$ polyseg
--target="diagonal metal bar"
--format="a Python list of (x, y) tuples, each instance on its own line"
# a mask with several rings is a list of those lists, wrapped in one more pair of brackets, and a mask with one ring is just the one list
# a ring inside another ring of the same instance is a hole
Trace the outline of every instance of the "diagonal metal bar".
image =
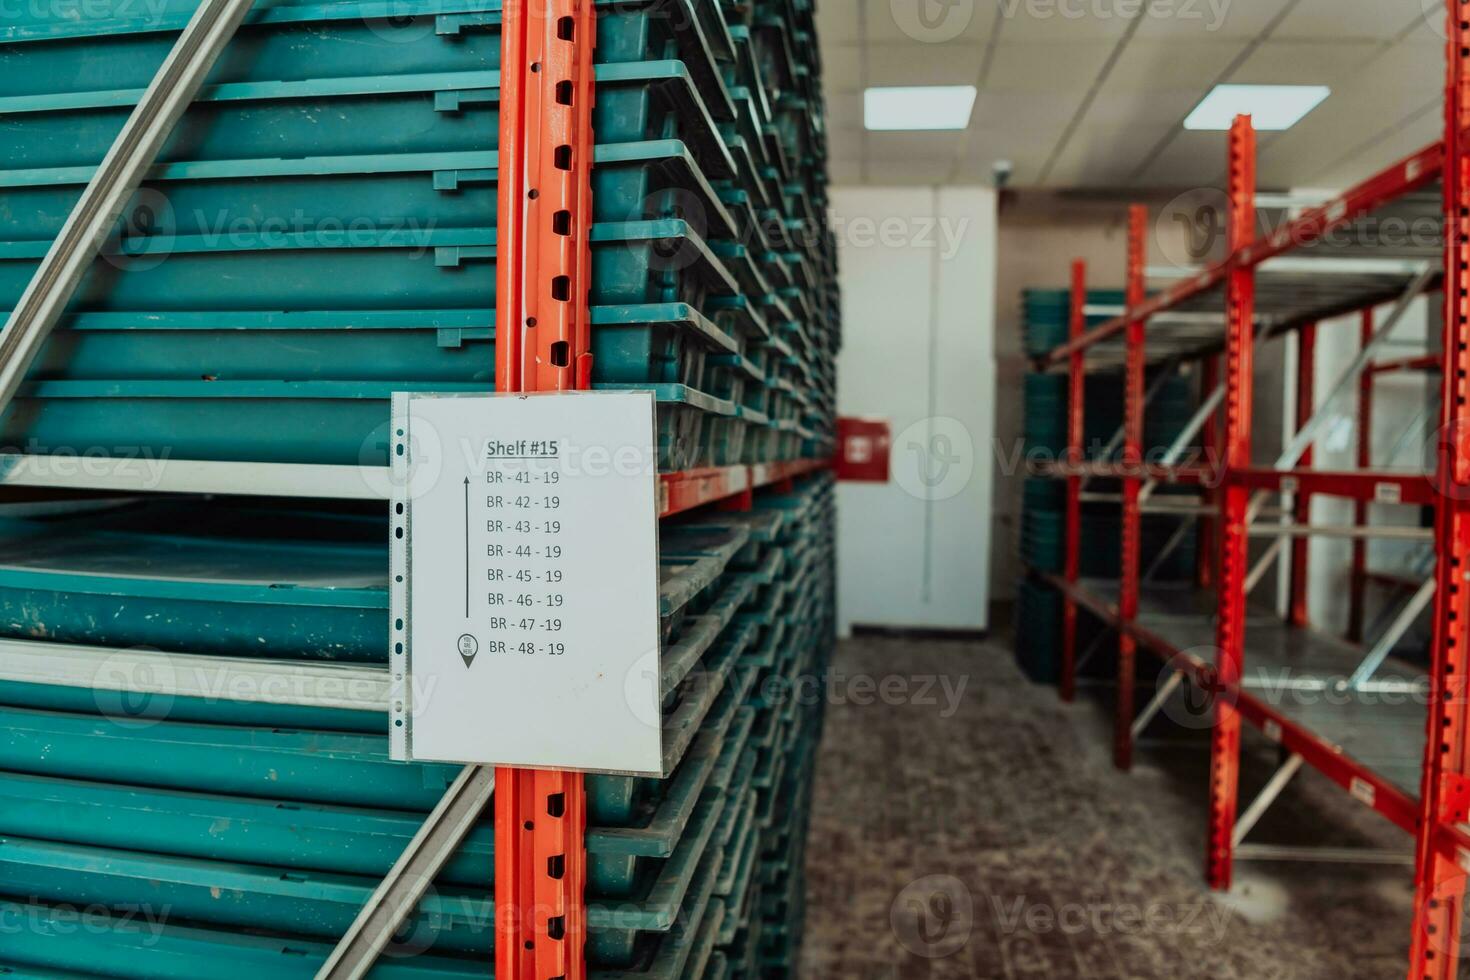
[(425, 892), (458, 849), (492, 799), (495, 783), (493, 766), (465, 766), (355, 919), (317, 975), (315, 980), (359, 980), (369, 973), (402, 924), (414, 911)]
[(1277, 558), (1284, 550), (1285, 538), (1277, 537), (1260, 558), (1255, 566), (1251, 568), (1244, 584), (1244, 593), (1248, 596), (1260, 582)]
[[(1434, 265), (1425, 263), (1397, 302), (1392, 312), (1367, 343), (1362, 345), (1356, 358), (1342, 372), (1306, 424), (1299, 428), (1273, 465), (1276, 470), (1289, 470), (1296, 466), (1323, 429), (1333, 418), (1333, 411), (1337, 402), (1356, 386), (1359, 377), (1372, 361), (1402, 320), (1414, 300), (1425, 291), (1439, 271)], [(1270, 497), (1272, 491), (1259, 491), (1250, 498), (1245, 522), (1252, 525)]]
[(1233, 833), (1233, 845), (1239, 847), (1264, 814), (1279, 797), (1302, 767), (1305, 760), (1300, 754), (1292, 754), (1276, 772), (1246, 810), (1236, 820)]
[(1319, 435), (1322, 429), (1333, 420), (1332, 413), (1337, 403), (1350, 392), (1355, 391), (1358, 377), (1374, 359), (1378, 352), (1406, 315), (1413, 301), (1422, 294), (1440, 271), (1436, 266), (1426, 263), (1400, 297), (1392, 311), (1367, 344), (1362, 346), (1354, 360), (1343, 370), (1306, 424), (1298, 429), (1277, 460), (1274, 468), (1284, 470), (1294, 467)]
[(1166, 565), (1169, 559), (1182, 543), (1195, 526), (1191, 520), (1181, 520), (1178, 527), (1153, 560), (1143, 576), (1143, 581), (1151, 581)]
[(1132, 736), (1135, 741), (1139, 739), (1148, 725), (1162, 709), (1170, 696), (1180, 687), (1185, 677), (1183, 670), (1175, 670), (1164, 684), (1159, 686), (1154, 697), (1136, 718), (1132, 726)]
[(1346, 686), (1355, 690), (1362, 690), (1364, 684), (1371, 679), (1401, 639), (1431, 602), (1436, 590), (1436, 579), (1430, 576), (1404, 606), (1387, 629), (1379, 638), (1349, 679)]
[[(1168, 378), (1172, 376), (1177, 361), (1171, 360), (1164, 364), (1156, 377), (1145, 393), (1143, 405), (1146, 410), (1161, 391)], [(1100, 459), (1111, 460), (1123, 444), (1125, 436), (1125, 428), (1121, 425), (1103, 448)], [(1088, 476), (1083, 478), (1081, 486), (1084, 490), (1094, 477)]]
[(1114, 631), (1113, 627), (1106, 627), (1097, 634), (1086, 649), (1078, 658), (1074, 667), (1074, 671), (1079, 671), (1101, 650), (1104, 640), (1113, 635)]
[(81, 196), (8, 319), (0, 339), (0, 414), (6, 410), (44, 343), (74, 297), (80, 283), (114, 229), (121, 214), (252, 5), (253, 0), (204, 0), (191, 18)]
[[(1224, 400), (1226, 393), (1225, 387), (1221, 385), (1215, 389), (1166, 451), (1160, 462), (1164, 467), (1171, 467), (1177, 464), (1197, 436), (1218, 410)], [(1158, 480), (1149, 480), (1142, 489), (1140, 495), (1140, 503), (1147, 501), (1158, 485)]]

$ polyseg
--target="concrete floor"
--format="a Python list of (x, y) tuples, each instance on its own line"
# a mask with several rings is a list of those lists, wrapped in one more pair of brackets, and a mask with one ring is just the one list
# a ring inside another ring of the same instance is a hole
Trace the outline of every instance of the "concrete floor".
[[(808, 916), (802, 975), (810, 980), (909, 980), (913, 978), (1088, 978), (1250, 980), (1351, 980), (1405, 976), (1412, 901), (1412, 872), (1408, 867), (1240, 863), (1233, 894), (1214, 896), (1201, 885), (1208, 755), (1205, 735), (1155, 724), (1130, 776), (1115, 772), (1109, 759), (1111, 690), (1093, 687), (1071, 708), (1059, 704), (1054, 689), (1031, 684), (1016, 669), (1008, 643), (923, 642), (861, 639), (843, 643), (836, 661), (825, 739), (821, 750), (808, 862)], [(1261, 842), (1410, 849), (1410, 838), (1309, 769), (1299, 776), (1250, 839)], [(1277, 750), (1247, 727), (1242, 794), (1248, 800), (1273, 770)], [(873, 686), (890, 677), (885, 695)]]

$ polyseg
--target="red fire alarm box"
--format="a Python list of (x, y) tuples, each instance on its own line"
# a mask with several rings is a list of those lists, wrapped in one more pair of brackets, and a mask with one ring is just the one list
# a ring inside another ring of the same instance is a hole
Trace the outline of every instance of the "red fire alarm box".
[(891, 423), (884, 418), (838, 418), (838, 444), (837, 477), (841, 481), (887, 483), (890, 478)]

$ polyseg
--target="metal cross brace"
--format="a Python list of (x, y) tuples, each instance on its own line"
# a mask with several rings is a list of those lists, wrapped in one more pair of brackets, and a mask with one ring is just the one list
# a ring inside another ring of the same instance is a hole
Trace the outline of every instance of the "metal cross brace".
[(4, 414), (43, 345), (63, 315), (121, 215), (252, 5), (254, 0), (206, 0), (200, 4), (104, 157), (0, 332), (0, 414)]
[(471, 765), (462, 770), (369, 899), (316, 976), (316, 980), (360, 980), (367, 975), (407, 918), (414, 912), (428, 888), (457, 851), (491, 801), (495, 785), (495, 772), (492, 766)]
[[(1162, 390), (1165, 383), (1172, 374), (1177, 361), (1171, 359), (1163, 365), (1157, 376), (1147, 389), (1144, 398), (1144, 409), (1148, 407)], [(1122, 445), (1125, 438), (1125, 426), (1120, 425), (1102, 451), (1102, 460), (1111, 460)], [(1085, 489), (1094, 477), (1089, 475), (1082, 478), (1081, 488)]]
[(1236, 819), (1232, 839), (1233, 847), (1239, 847), (1269, 808), (1277, 799), (1304, 765), (1305, 759), (1299, 754), (1293, 753), (1280, 767), (1245, 811)]

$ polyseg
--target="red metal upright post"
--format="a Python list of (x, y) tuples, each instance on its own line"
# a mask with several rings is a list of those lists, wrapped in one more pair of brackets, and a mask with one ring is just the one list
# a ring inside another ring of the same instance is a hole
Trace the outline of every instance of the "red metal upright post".
[[(1124, 384), (1124, 429), (1123, 462), (1126, 467), (1141, 467), (1143, 462), (1145, 339), (1145, 320), (1133, 317), (1128, 324)], [(1139, 601), (1140, 551), (1140, 496), (1143, 479), (1134, 474), (1122, 480), (1121, 556), (1119, 612), (1126, 625), (1137, 617)], [(1127, 628), (1120, 631), (1115, 724), (1115, 765), (1124, 771), (1131, 768), (1133, 749), (1134, 693), (1137, 641)], [(1146, 299), (1145, 269), (1149, 211), (1142, 204), (1130, 207), (1126, 298), (1129, 311), (1139, 308)]]
[[(1078, 347), (1069, 358), (1068, 436), (1067, 462), (1069, 466), (1078, 467), (1083, 461), (1085, 386), (1085, 349)], [(1080, 570), (1081, 477), (1075, 473), (1067, 477), (1064, 575), (1070, 583), (1077, 583)], [(1070, 702), (1074, 700), (1077, 644), (1077, 605), (1069, 595), (1064, 602), (1063, 645), (1059, 688), (1062, 701)], [(1072, 266), (1071, 301), (1069, 335), (1072, 339), (1080, 338), (1086, 331), (1086, 263), (1078, 260)]]
[[(1200, 588), (1211, 588), (1215, 578), (1215, 564), (1217, 557), (1217, 522), (1213, 517), (1206, 515), (1199, 518), (1197, 526), (1196, 581)], [(1214, 466), (1219, 443), (1218, 418), (1220, 414), (1216, 411), (1206, 423), (1201, 433), (1201, 444), (1204, 465)], [(1219, 360), (1217, 356), (1211, 356), (1204, 359), (1202, 367), (1201, 390), (1202, 399), (1211, 398), (1219, 383)], [(1202, 502), (1207, 508), (1216, 504), (1217, 496), (1212, 489), (1204, 488), (1202, 494)]]
[[(593, 69), (596, 30), (592, 0), (535, 0), (506, 4), (503, 14), (497, 246), (496, 381), (498, 391), (564, 391), (588, 386), (591, 373), (589, 316)], [(584, 778), (577, 773), (499, 768), (496, 774), (495, 805), (496, 851), (496, 977), (500, 980), (585, 980), (586, 799)]]
[[(1298, 431), (1305, 427), (1314, 414), (1315, 353), (1317, 326), (1314, 322), (1301, 327), (1298, 334), (1296, 425)], [(1297, 536), (1292, 540), (1291, 561), (1291, 592), (1288, 621), (1294, 627), (1306, 627), (1309, 621), (1308, 598), (1309, 554), (1310, 540), (1304, 536)], [(1298, 524), (1310, 524), (1311, 494), (1304, 490), (1296, 492), (1293, 520)], [(1310, 468), (1314, 452), (1309, 445), (1299, 461), (1300, 468)]]
[[(1360, 643), (1363, 637), (1367, 576), (1367, 541), (1357, 538), (1352, 544), (1349, 620), (1347, 638), (1354, 643)], [(1357, 467), (1363, 470), (1371, 469), (1372, 461), (1371, 451), (1374, 383), (1376, 374), (1371, 370), (1364, 370), (1359, 378), (1359, 394), (1357, 428)], [(1370, 344), (1375, 330), (1375, 314), (1372, 308), (1361, 311), (1360, 344), (1364, 349)], [(1361, 527), (1367, 523), (1369, 504), (1363, 498), (1354, 501), (1354, 524)]]
[(1470, 120), (1470, 0), (1450, 0), (1444, 180), (1446, 249), (1441, 426), (1438, 433), (1435, 596), (1427, 735), (1417, 847), (1415, 920), (1412, 934), (1409, 976), (1415, 980), (1446, 980), (1456, 974), (1467, 873), (1452, 856), (1438, 846), (1438, 835), (1448, 826), (1465, 822), (1470, 794), (1470, 677), (1470, 585), (1465, 581), (1470, 564), (1470, 429), (1465, 408), (1470, 397), (1470, 143), (1465, 136)]
[[(1233, 872), (1233, 833), (1237, 812), (1241, 718), (1225, 689), (1234, 690), (1242, 674), (1245, 624), (1245, 580), (1248, 573), (1247, 507), (1250, 490), (1234, 480), (1234, 471), (1251, 465), (1251, 443), (1255, 267), (1236, 261), (1228, 273), (1226, 302), (1225, 425), (1217, 629), (1217, 687), (1211, 750), (1210, 804), (1206, 870), (1208, 885), (1218, 890), (1230, 889)], [(1249, 115), (1237, 117), (1229, 136), (1229, 245), (1234, 261), (1255, 241), (1256, 136)]]

